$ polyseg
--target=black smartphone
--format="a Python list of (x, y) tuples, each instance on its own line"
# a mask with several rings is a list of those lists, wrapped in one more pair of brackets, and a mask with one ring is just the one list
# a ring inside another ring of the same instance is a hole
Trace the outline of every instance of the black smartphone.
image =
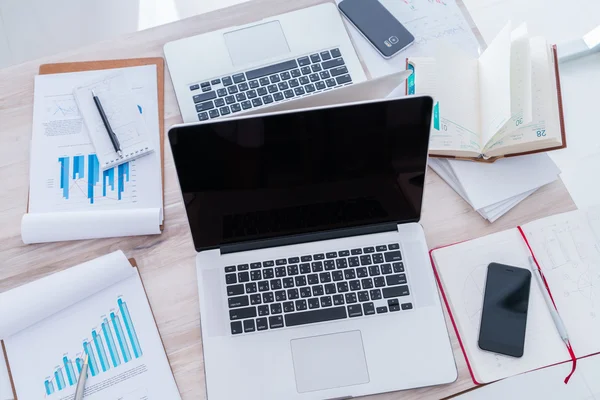
[(524, 351), (524, 347), (531, 279), (531, 272), (527, 269), (496, 263), (492, 263), (488, 266), (478, 344), (480, 349), (515, 357), (521, 357)]
[(415, 39), (413, 35), (377, 0), (344, 0), (339, 3), (338, 7), (343, 14), (363, 35), (378, 51), (385, 58), (390, 58), (413, 43)]

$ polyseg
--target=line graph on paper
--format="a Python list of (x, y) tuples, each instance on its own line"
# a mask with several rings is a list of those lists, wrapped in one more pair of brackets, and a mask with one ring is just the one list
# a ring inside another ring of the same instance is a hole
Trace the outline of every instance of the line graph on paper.
[(67, 94), (65, 95), (49, 96), (45, 98), (45, 109), (48, 121), (63, 119), (80, 118), (79, 109), (75, 100), (71, 94)]

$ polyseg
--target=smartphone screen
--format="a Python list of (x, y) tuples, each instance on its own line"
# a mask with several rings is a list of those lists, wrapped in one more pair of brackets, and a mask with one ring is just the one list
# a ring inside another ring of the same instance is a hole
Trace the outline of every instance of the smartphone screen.
[(488, 267), (479, 337), (479, 347), (484, 350), (516, 357), (523, 356), (531, 278), (531, 272), (526, 269), (495, 263), (491, 263)]
[(377, 0), (342, 0), (338, 6), (341, 11), (352, 23), (371, 43), (385, 58), (389, 58), (402, 50), (414, 42), (414, 37), (383, 5)]

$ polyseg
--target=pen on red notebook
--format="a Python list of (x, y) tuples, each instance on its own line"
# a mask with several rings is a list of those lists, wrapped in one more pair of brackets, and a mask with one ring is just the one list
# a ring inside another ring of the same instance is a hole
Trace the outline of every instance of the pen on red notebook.
[(556, 327), (562, 340), (567, 344), (569, 344), (569, 339), (568, 334), (566, 328), (551, 299), (547, 289), (544, 283), (543, 278), (541, 272), (536, 265), (532, 257), (529, 257), (529, 261), (534, 275), (538, 284)]
[(105, 113), (99, 98), (98, 98), (92, 89), (92, 95), (96, 106), (100, 114), (102, 120), (116, 153), (122, 158), (122, 153), (119, 141), (115, 133), (112, 129), (110, 125), (109, 121)]

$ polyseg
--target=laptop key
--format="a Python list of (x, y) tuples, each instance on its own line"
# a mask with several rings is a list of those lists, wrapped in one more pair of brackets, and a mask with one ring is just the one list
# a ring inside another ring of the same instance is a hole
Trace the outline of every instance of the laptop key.
[(290, 277), (286, 278), (285, 278), (282, 280), (283, 288), (289, 288), (294, 287), (294, 279)]
[(388, 262), (401, 261), (402, 259), (400, 251), (390, 251), (392, 252), (388, 252), (384, 253), (385, 261)]
[(314, 296), (316, 297), (321, 296), (324, 294), (324, 290), (322, 285), (316, 285), (312, 287), (313, 295)]
[(319, 283), (318, 276), (317, 274), (311, 274), (307, 275), (308, 284), (310, 285), (314, 285)]
[(297, 313), (285, 314), (285, 322), (288, 327), (320, 322), (343, 319), (347, 318), (346, 308), (343, 306), (339, 307), (331, 307), (315, 310)]
[(265, 87), (261, 87), (257, 89), (257, 92), (258, 96), (265, 96), (268, 92), (267, 88)]
[(392, 266), (389, 264), (382, 264), (380, 268), (381, 269), (381, 273), (385, 275), (390, 274), (394, 271), (392, 271)]
[(360, 261), (363, 266), (372, 264), (371, 256), (367, 254), (368, 255), (364, 255), (360, 256)]
[(375, 248), (373, 247), (367, 247), (363, 248), (363, 250), (364, 254), (368, 254), (373, 253), (375, 252)]
[(318, 64), (313, 64), (312, 66), (311, 64), (311, 69), (313, 72), (317, 72), (322, 71), (322, 67)]
[(246, 110), (247, 109), (252, 108), (252, 105), (250, 101), (245, 101), (241, 103), (242, 109)]
[(275, 303), (270, 305), (270, 310), (271, 314), (281, 314), (282, 312), (282, 305), (279, 303)]
[(361, 288), (361, 284), (359, 280), (354, 280), (350, 281), (350, 289), (354, 291), (360, 290)]
[(315, 91), (316, 89), (314, 85), (313, 84), (309, 84), (304, 87), (306, 92), (309, 93), (311, 93)]
[(379, 266), (375, 265), (370, 265), (368, 269), (369, 269), (369, 275), (372, 276), (376, 276), (380, 274)]
[(261, 268), (261, 263), (259, 262), (253, 262), (255, 263), (250, 263), (250, 268), (252, 269), (256, 269)]
[(377, 254), (373, 254), (372, 257), (373, 263), (378, 264), (380, 264), (384, 262), (384, 259), (382, 254), (380, 253), (375, 253)]
[(389, 244), (388, 247), (389, 250), (398, 250), (399, 248), (399, 244), (395, 243), (393, 244)]
[(387, 251), (387, 246), (385, 245), (378, 245), (380, 246), (376, 246), (376, 251), (379, 252)]
[(254, 89), (259, 87), (259, 82), (256, 80), (251, 80), (249, 83), (249, 85), (250, 89)]
[(291, 79), (291, 77), (290, 72), (286, 71), (287, 72), (284, 72), (280, 74), (280, 78), (287, 81), (287, 80)]
[(270, 81), (268, 77), (264, 77), (259, 80), (261, 86), (266, 86), (270, 84)]
[(384, 277), (379, 276), (374, 278), (374, 284), (376, 288), (377, 288), (381, 287), (386, 286), (386, 282), (384, 278)]
[(209, 86), (207, 87), (202, 87), (202, 92), (207, 92), (211, 90), (211, 87)]
[(236, 270), (236, 266), (226, 266), (225, 269), (226, 274), (228, 272), (235, 272)]
[(275, 101), (280, 101), (284, 99), (284, 95), (282, 93), (278, 92), (274, 94), (273, 97)]
[(253, 319), (248, 319), (250, 320), (245, 320), (243, 321), (244, 331), (246, 333), (253, 332), (256, 330), (255, 325), (255, 323)]
[(364, 315), (371, 315), (375, 314), (375, 308), (373, 303), (371, 302), (367, 303), (363, 303), (363, 307)]
[(360, 304), (356, 304), (358, 305), (351, 305), (347, 306), (348, 310), (348, 314), (350, 318), (355, 317), (361, 316), (363, 315), (362, 310), (362, 308)]
[(369, 301), (369, 293), (366, 291), (361, 291), (357, 293), (358, 299), (360, 302), (364, 302)]
[(227, 76), (222, 78), (222, 82), (224, 86), (229, 86), (233, 84), (233, 81), (231, 77)]
[(324, 61), (331, 59), (331, 56), (328, 50), (320, 52), (321, 59)]
[(356, 274), (358, 278), (364, 278), (368, 276), (368, 272), (366, 267), (359, 267), (361, 268), (356, 268)]
[(384, 298), (399, 297), (409, 295), (409, 290), (408, 286), (404, 285), (405, 286), (396, 286), (384, 288), (382, 289), (382, 293)]
[(346, 303), (349, 304), (356, 303), (357, 301), (357, 297), (356, 293), (352, 292), (348, 293), (346, 293), (345, 296)]
[(209, 119), (208, 113), (207, 112), (203, 112), (198, 114), (199, 121), (204, 121)]
[(294, 300), (299, 298), (299, 293), (298, 289), (294, 289), (296, 288), (292, 289), (288, 289), (287, 294), (289, 300)]
[(213, 85), (219, 84), (221, 83), (221, 79), (217, 78), (218, 79), (214, 79), (210, 82), (212, 86)]
[(241, 111), (241, 107), (240, 104), (235, 103), (237, 104), (232, 104), (230, 108), (233, 113), (239, 112)]
[(321, 283), (327, 283), (331, 282), (331, 274), (328, 272), (323, 272), (319, 274), (319, 278)]
[(407, 283), (406, 276), (405, 274), (400, 274), (396, 275), (392, 275), (386, 276), (387, 285), (390, 286), (396, 285), (405, 284)]
[(307, 304), (306, 300), (302, 299), (298, 299), (300, 300), (296, 300), (295, 305), (297, 311), (307, 310)]
[(190, 91), (198, 90), (201, 87), (197, 84), (193, 85), (190, 86)]
[(243, 296), (239, 296), (228, 298), (228, 302), (229, 308), (233, 308), (242, 307), (248, 306), (250, 304), (248, 295), (241, 295)]
[(400, 307), (398, 299), (392, 299), (388, 300), (388, 306), (390, 311), (399, 311), (400, 309)]
[(311, 291), (310, 287), (302, 287), (300, 290), (300, 294), (302, 298), (306, 298), (311, 297)]
[(372, 289), (373, 287), (373, 282), (371, 278), (365, 278), (361, 280), (363, 290), (364, 289)]
[(344, 295), (342, 294), (337, 294), (332, 297), (333, 299), (333, 304), (336, 305), (344, 305), (345, 303), (344, 299)]
[(321, 307), (328, 307), (332, 306), (332, 298), (329, 296), (322, 296), (324, 297), (320, 297)]
[(304, 286), (307, 284), (306, 277), (307, 276), (296, 276), (295, 279), (296, 286)]
[(308, 308), (311, 309), (315, 309), (320, 307), (319, 300), (318, 298), (310, 298), (308, 301)]
[(221, 107), (225, 105), (225, 100), (222, 98), (218, 98), (214, 100), (214, 102), (215, 106), (220, 108)]
[(219, 111), (222, 116), (230, 114), (230, 110), (228, 106), (224, 106), (219, 109)]
[(285, 98), (290, 98), (294, 97), (294, 94), (292, 90), (290, 89), (291, 90), (287, 90), (284, 92)]
[(246, 80), (246, 78), (244, 74), (242, 73), (238, 74), (236, 74), (232, 76), (233, 80), (233, 82), (237, 84), (238, 83), (247, 81)]
[(298, 96), (304, 95), (305, 93), (305, 91), (303, 87), (298, 87), (294, 89), (295, 94)]
[(235, 97), (237, 102), (241, 102), (247, 100), (245, 93), (237, 93)]
[(263, 105), (262, 100), (259, 98), (254, 98), (256, 99), (252, 99), (252, 104), (254, 107), (258, 107)]
[(300, 264), (300, 271), (302, 274), (306, 274), (311, 272), (311, 269), (310, 264), (306, 263), (302, 263), (304, 264)]
[(240, 308), (236, 308), (231, 310), (229, 310), (230, 320), (236, 320), (249, 318), (253, 318), (257, 316), (257, 311), (255, 306), (251, 306), (253, 307)]
[[(279, 90), (277, 85), (273, 84), (274, 85), (269, 85), (267, 88), (269, 93), (274, 93), (278, 91)], [(281, 82), (279, 85), (280, 85), (286, 82)]]
[(269, 283), (266, 281), (262, 281), (258, 283), (258, 290), (261, 292), (268, 291), (269, 289)]
[(379, 289), (373, 289), (369, 291), (369, 293), (372, 301), (373, 300), (378, 300), (382, 298), (381, 290)]
[(336, 285), (332, 283), (331, 283), (324, 285), (326, 295), (327, 294), (335, 294), (336, 292)]
[(264, 104), (269, 104), (273, 102), (274, 101), (272, 96), (271, 95), (267, 95), (262, 98)]
[(326, 88), (326, 86), (325, 82), (320, 81), (316, 83), (315, 86), (317, 90), (322, 90)]
[(313, 262), (312, 263), (312, 272), (322, 272), (323, 270), (323, 262), (321, 261), (315, 261)]
[(263, 268), (272, 267), (275, 265), (274, 261), (270, 260), (268, 261), (264, 261), (262, 264)]
[(403, 303), (401, 306), (402, 310), (409, 310), (413, 308), (412, 303)]
[(277, 83), (281, 81), (280, 77), (278, 76), (280, 75), (273, 75), (271, 76), (270, 77), (270, 82), (273, 83)]
[(282, 284), (281, 279), (274, 279), (270, 281), (271, 286), (271, 290), (278, 290), (282, 288)]
[(217, 93), (219, 97), (223, 97), (227, 95), (227, 90), (223, 88), (222, 89), (218, 89)]
[(320, 62), (321, 60), (320, 56), (318, 56), (320, 55), (315, 53), (315, 54), (310, 55), (310, 60), (314, 63)]
[(326, 82), (327, 87), (331, 87), (336, 86), (337, 83), (336, 83), (335, 79), (331, 78), (327, 80), (326, 80), (325, 84)]
[(226, 274), (226, 282), (228, 285), (231, 284), (237, 283), (237, 278), (235, 273), (231, 273), (233, 274)]
[(291, 71), (291, 76), (294, 78), (300, 77), (301, 75), (301, 73), (299, 69), (295, 69)]
[(380, 306), (382, 307), (378, 307), (377, 306), (376, 311), (378, 314), (383, 313), (387, 313), (388, 311), (386, 306)]
[(298, 275), (299, 272), (298, 265), (290, 265), (287, 267), (287, 271), (288, 275)]
[(306, 66), (307, 67), (303, 67), (302, 66), (301, 71), (303, 75), (308, 75), (312, 73), (312, 71), (310, 67)]
[[(253, 294), (251, 295), (250, 296), (250, 304), (253, 305), (258, 305), (262, 303), (260, 294)], [(259, 314), (260, 316), (260, 311)]]
[(267, 318), (257, 318), (256, 321), (256, 325), (257, 331), (267, 330), (268, 328), (268, 322)]
[(247, 294), (256, 293), (257, 291), (257, 286), (256, 282), (248, 282), (250, 283), (246, 283), (245, 287), (246, 291)]
[(274, 302), (274, 296), (272, 292), (265, 292), (267, 293), (263, 293), (262, 296), (263, 303), (270, 303)]
[[(227, 105), (234, 103), (235, 103), (235, 97), (233, 96), (228, 96), (224, 98), (226, 99), (225, 100)], [(221, 108), (221, 112), (223, 116), (223, 111)]]
[(294, 88), (299, 86), (299, 83), (298, 79), (293, 79), (289, 81), (289, 87)]
[(236, 334), (238, 334), (243, 333), (242, 322), (240, 321), (233, 321), (235, 322), (231, 322), (231, 333), (235, 335)]
[(392, 264), (394, 272), (398, 273), (406, 271), (404, 269), (403, 263), (401, 262), (397, 262)]
[(336, 58), (337, 57), (341, 57), (341, 53), (339, 49), (340, 48), (336, 48), (336, 49), (331, 50), (331, 53), (332, 57)]
[(273, 316), (269, 317), (269, 323), (270, 329), (282, 328), (284, 325), (283, 321), (283, 317), (280, 315), (276, 315), (278, 316)]
[(348, 292), (349, 290), (348, 283), (346, 282), (338, 282), (337, 285), (337, 289), (339, 293), (341, 293)]
[(196, 111), (198, 112), (207, 111), (214, 108), (214, 104), (213, 101), (207, 101), (207, 102), (196, 104)]
[(234, 296), (244, 294), (244, 285), (240, 284), (236, 284), (238, 285), (231, 285), (227, 286), (227, 295), (230, 296)]
[(295, 310), (294, 306), (294, 302), (290, 301), (289, 301), (282, 303), (283, 307), (283, 310), (285, 313), (292, 312)]
[(274, 276), (274, 269), (272, 268), (265, 268), (267, 269), (263, 269), (263, 275), (264, 279), (272, 279)]
[(309, 57), (300, 57), (302, 58), (298, 58), (298, 65), (301, 66), (305, 66), (310, 64), (310, 60)]
[(193, 96), (193, 100), (195, 104), (204, 102), (206, 101), (215, 99), (217, 96), (216, 92), (213, 91)]
[(275, 276), (278, 277), (285, 277), (286, 275), (286, 267), (280, 266), (282, 267), (279, 267), (275, 268)]
[(320, 78), (324, 80), (330, 78), (331, 76), (329, 72), (330, 71), (321, 71), (319, 74)]
[(258, 312), (258, 316), (265, 316), (269, 315), (269, 306), (267, 305), (261, 305), (257, 307)]
[(303, 76), (299, 78), (299, 82), (301, 85), (305, 85), (310, 83), (310, 80), (308, 76)]
[[(333, 260), (325, 260), (324, 265), (326, 271), (335, 270), (335, 261)], [(344, 260), (345, 262), (345, 259), (341, 259), (339, 260)]]
[(250, 80), (285, 71), (293, 69), (298, 67), (298, 64), (296, 60), (290, 60), (268, 66), (259, 68), (246, 72), (246, 77)]
[(212, 109), (214, 110), (209, 111), (209, 114), (210, 118), (215, 118), (220, 116), (219, 111), (216, 109)]
[(346, 280), (348, 280), (355, 279), (356, 277), (355, 270), (353, 269), (348, 269), (344, 271), (344, 276)]
[(340, 66), (344, 65), (344, 61), (343, 58), (337, 58), (335, 59), (329, 60), (324, 62), (321, 64), (324, 70), (325, 69), (329, 69)]
[(342, 271), (333, 271), (332, 273), (332, 277), (333, 281), (340, 281), (344, 279), (344, 276)]

